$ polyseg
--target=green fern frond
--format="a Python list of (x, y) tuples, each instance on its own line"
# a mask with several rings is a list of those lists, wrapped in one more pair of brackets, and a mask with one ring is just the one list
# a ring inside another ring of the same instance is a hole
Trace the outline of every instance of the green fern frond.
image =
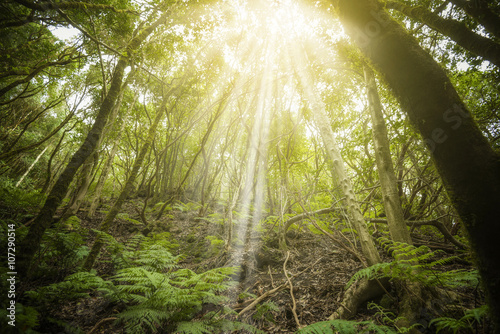
[(354, 321), (344, 320), (337, 319), (337, 320), (326, 321), (314, 323), (308, 326), (303, 328), (296, 332), (298, 334), (332, 334), (336, 333), (349, 334), (371, 333), (388, 334), (395, 334), (397, 333), (390, 327), (376, 324), (370, 321), (364, 321), (358, 322)]
[(178, 324), (176, 331), (176, 333), (185, 334), (199, 334), (214, 333), (214, 329), (216, 329), (208, 325), (204, 322), (196, 321), (191, 321), (189, 322), (182, 322)]
[(345, 288), (349, 288), (355, 281), (360, 280), (364, 278), (369, 279), (373, 279), (380, 278), (384, 277), (386, 272), (388, 272), (393, 263), (379, 263), (372, 266), (362, 269), (355, 273), (347, 283)]

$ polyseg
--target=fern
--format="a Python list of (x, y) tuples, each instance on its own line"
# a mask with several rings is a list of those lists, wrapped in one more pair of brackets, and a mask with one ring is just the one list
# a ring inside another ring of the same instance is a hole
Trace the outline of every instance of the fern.
[(358, 280), (363, 278), (370, 279), (377, 279), (385, 277), (392, 279), (396, 279), (419, 282), (426, 286), (440, 286), (448, 288), (454, 288), (462, 286), (477, 286), (479, 277), (477, 271), (456, 270), (443, 272), (437, 270), (434, 268), (448, 263), (456, 257), (452, 257), (431, 261), (429, 260), (435, 257), (441, 252), (437, 251), (432, 252), (428, 247), (424, 246), (417, 247), (403, 243), (395, 242), (385, 238), (379, 238), (378, 240), (384, 248), (394, 256), (395, 260), (388, 263), (379, 263), (361, 270), (354, 274), (345, 287), (348, 287)]
[(441, 330), (446, 329), (451, 330), (454, 334), (463, 329), (467, 329), (472, 330), (474, 322), (480, 322), (483, 317), (487, 315), (488, 311), (488, 306), (484, 305), (478, 308), (465, 311), (465, 314), (462, 318), (458, 319), (446, 317), (442, 317), (434, 319), (429, 324), (436, 326), (436, 333), (439, 333)]
[[(112, 298), (116, 300), (119, 298), (132, 305), (123, 312), (118, 315), (120, 322), (126, 323), (126, 332), (131, 333), (140, 333), (146, 331), (155, 332), (165, 323), (183, 323), (189, 320), (200, 310), (203, 303), (213, 303), (219, 305), (227, 299), (217, 294), (233, 285), (228, 281), (228, 277), (236, 272), (237, 268), (217, 268), (198, 274), (188, 269), (174, 270), (180, 257), (176, 257), (171, 254), (163, 247), (159, 245), (153, 245), (146, 249), (141, 250), (135, 253), (136, 258), (132, 260), (133, 267), (121, 269), (113, 278), (117, 292)], [(185, 324), (180, 330), (187, 332), (189, 327), (193, 333), (203, 333), (203, 327), (210, 332), (208, 323), (204, 322), (192, 328)]]
[[(58, 304), (65, 300), (87, 298), (91, 295), (98, 295), (126, 307), (118, 315), (117, 323), (123, 323), (126, 333), (151, 333), (164, 332), (195, 333), (212, 333), (238, 331), (262, 333), (252, 326), (227, 319), (229, 315), (234, 317), (234, 311), (221, 306), (228, 301), (221, 293), (237, 283), (228, 279), (239, 270), (235, 267), (216, 268), (200, 273), (187, 269), (178, 269), (178, 263), (182, 256), (174, 256), (168, 249), (172, 245), (169, 241), (163, 242), (169, 235), (147, 237), (135, 235), (124, 244), (117, 241), (112, 235), (99, 231), (95, 231), (98, 237), (106, 246), (115, 264), (119, 268), (114, 276), (104, 279), (96, 275), (95, 271), (87, 272), (78, 272), (68, 276), (61, 282), (49, 285), (27, 293), (34, 302), (41, 306)], [(203, 304), (217, 304), (220, 311), (201, 314)]]
[(181, 322), (177, 327), (176, 331), (177, 333), (186, 334), (203, 334), (207, 333), (209, 334), (214, 332), (214, 330), (213, 326), (207, 325), (207, 323), (202, 321), (192, 321), (190, 322)]
[(314, 323), (308, 326), (303, 328), (296, 332), (298, 334), (333, 334), (338, 332), (344, 334), (376, 333), (381, 334), (394, 334), (398, 333), (390, 327), (382, 325), (378, 325), (373, 322), (369, 321), (360, 321), (360, 322), (345, 320), (333, 320), (329, 321), (326, 321)]
[(387, 272), (390, 272), (390, 268), (392, 265), (392, 263), (378, 263), (366, 268), (364, 268), (355, 273), (347, 283), (345, 288), (349, 288), (354, 282), (365, 278), (368, 279), (376, 279), (381, 278), (385, 276)]
[(253, 316), (254, 319), (259, 320), (263, 320), (274, 323), (274, 318), (272, 312), (275, 311), (275, 312), (279, 311), (279, 309), (278, 305), (273, 302), (269, 301), (261, 304), (256, 305), (256, 311), (254, 315)]
[(38, 290), (25, 292), (32, 300), (45, 304), (49, 304), (64, 300), (72, 300), (89, 297), (89, 292), (96, 291), (103, 293), (105, 295), (116, 293), (112, 283), (103, 279), (96, 275), (95, 271), (90, 272), (79, 272), (69, 276), (64, 281), (39, 288)]

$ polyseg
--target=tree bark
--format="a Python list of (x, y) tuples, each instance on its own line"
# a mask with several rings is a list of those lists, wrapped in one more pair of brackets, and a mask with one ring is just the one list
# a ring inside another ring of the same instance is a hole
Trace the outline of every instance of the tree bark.
[[(380, 256), (366, 224), (359, 205), (356, 199), (352, 185), (344, 166), (344, 161), (336, 144), (334, 135), (323, 103), (313, 92), (314, 87), (312, 78), (307, 74), (302, 71), (297, 73), (300, 78), (301, 84), (305, 87), (304, 92), (314, 118), (315, 123), (318, 128), (324, 144), (328, 157), (331, 161), (332, 174), (335, 179), (335, 183), (339, 184), (345, 197), (344, 204), (350, 220), (354, 227), (357, 231), (363, 254), (366, 258), (369, 266), (382, 262)], [(302, 50), (302, 54), (296, 54), (300, 61), (305, 62), (306, 55)]]
[(431, 28), (450, 38), (463, 48), (487, 60), (500, 67), (500, 44), (494, 41), (473, 32), (462, 22), (450, 19), (445, 19), (422, 6), (411, 7), (396, 1), (387, 1), (386, 6), (390, 9), (395, 9), (409, 17), (424, 23)]
[(363, 52), (381, 74), (401, 104), (413, 124), (420, 133), (429, 149), (449, 196), (467, 228), (470, 242), (475, 252), (478, 268), (480, 272), (490, 308), (490, 313), (499, 331), (500, 328), (500, 249), (497, 245), (500, 238), (500, 230), (497, 225), (500, 209), (500, 157), (493, 150), (479, 129), (461, 100), (445, 72), (439, 65), (399, 23), (392, 19), (378, 0), (335, 0), (341, 22)]
[(496, 38), (500, 38), (500, 17), (496, 14), (489, 8), (487, 4), (480, 1), (460, 0), (451, 0), (451, 4), (452, 3), (463, 9), (466, 13), (472, 17), (488, 31), (493, 34)]
[(364, 70), (368, 96), (370, 113), (372, 122), (372, 128), (375, 151), (375, 157), (382, 193), (385, 211), (387, 216), (389, 231), (393, 241), (412, 244), (412, 239), (404, 221), (404, 216), (397, 186), (397, 179), (392, 162), (386, 124), (382, 112), (382, 107), (377, 90), (374, 75), (370, 67), (365, 66)]

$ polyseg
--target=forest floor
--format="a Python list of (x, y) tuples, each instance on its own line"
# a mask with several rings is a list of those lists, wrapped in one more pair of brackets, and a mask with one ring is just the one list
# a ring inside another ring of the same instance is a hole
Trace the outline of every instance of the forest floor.
[[(285, 286), (263, 299), (259, 304), (272, 302), (274, 307), (264, 308), (253, 308), (241, 315), (239, 320), (253, 325), (267, 333), (294, 333), (299, 329), (292, 311), (293, 300), (284, 270), (284, 263), (287, 256), (286, 269), (292, 283), (298, 321), (302, 327), (320, 321), (324, 321), (339, 307), (344, 295), (346, 284), (356, 272), (362, 268), (362, 264), (351, 254), (339, 248), (327, 236), (315, 234), (306, 228), (289, 230), (287, 234), (288, 253), (279, 249), (277, 236), (274, 232), (264, 233), (251, 239), (251, 246), (247, 247), (241, 263), (231, 262), (231, 257), (223, 253), (221, 245), (213, 245), (207, 236), (223, 237), (223, 226), (205, 219), (198, 219), (196, 211), (173, 210), (152, 224), (153, 232), (169, 232), (173, 241), (178, 244), (177, 254), (185, 254), (179, 265), (197, 272), (224, 266), (238, 264), (243, 268), (242, 274), (235, 277), (239, 282), (236, 290), (228, 292), (231, 296), (228, 306), (239, 312), (257, 298), (281, 285)], [(123, 333), (123, 328), (113, 326), (116, 314), (121, 310), (98, 295), (88, 298), (57, 305), (46, 311), (53, 317), (80, 329), (85, 333)], [(118, 242), (124, 242), (134, 234), (140, 233), (144, 226), (127, 219), (117, 218), (113, 227), (109, 232)], [(94, 267), (100, 277), (108, 277), (113, 275), (113, 266), (104, 251)], [(86, 212), (82, 211), (77, 215), (81, 220), (81, 227), (90, 230), (97, 229), (104, 216), (104, 212), (98, 212), (93, 219), (86, 218)], [(472, 308), (482, 301), (482, 295), (478, 289), (461, 291), (463, 298), (462, 302), (467, 304)], [(363, 307), (354, 320), (370, 320), (381, 321), (381, 316), (374, 310)], [(136, 203), (129, 201), (121, 211), (128, 213), (130, 218), (140, 220), (136, 211)], [(449, 263), (447, 269), (472, 269), (466, 261)], [(420, 238), (435, 246), (440, 244), (445, 248), (451, 247), (438, 239), (432, 240), (428, 236), (420, 235)], [(90, 232), (87, 242), (90, 247), (96, 234)], [(32, 282), (33, 286), (47, 284), (47, 282)], [(424, 325), (431, 319), (421, 319)], [(243, 297), (239, 294), (243, 292), (247, 293)], [(390, 310), (391, 304), (385, 306)]]

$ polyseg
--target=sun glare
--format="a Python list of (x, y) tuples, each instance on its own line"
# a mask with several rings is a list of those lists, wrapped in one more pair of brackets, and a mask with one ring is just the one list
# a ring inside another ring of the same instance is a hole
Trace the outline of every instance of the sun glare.
[[(331, 45), (342, 36), (342, 31), (332, 15), (325, 15), (323, 10), (319, 10), (312, 5), (301, 5), (298, 1), (286, 0), (243, 0), (231, 1), (217, 2), (217, 11), (210, 7), (210, 11), (218, 23), (211, 32), (209, 45), (212, 51), (206, 54), (221, 55), (225, 64), (216, 81), (215, 86), (218, 94), (231, 86), (232, 96), (227, 103), (231, 114), (236, 114), (246, 132), (236, 134), (248, 142), (248, 149), (244, 163), (244, 173), (239, 180), (240, 203), (236, 210), (242, 217), (235, 226), (234, 235), (237, 241), (232, 251), (232, 265), (240, 265), (251, 251), (250, 241), (254, 237), (263, 214), (266, 190), (267, 151), (275, 149), (269, 146), (274, 139), (270, 137), (271, 123), (282, 115), (296, 124), (303, 122), (301, 99), (305, 98), (309, 106), (321, 107), (321, 90), (315, 89), (314, 75), (312, 71), (319, 66), (317, 59), (332, 61)], [(235, 186), (228, 181), (225, 187), (229, 192)], [(307, 132), (315, 131), (308, 127)]]

